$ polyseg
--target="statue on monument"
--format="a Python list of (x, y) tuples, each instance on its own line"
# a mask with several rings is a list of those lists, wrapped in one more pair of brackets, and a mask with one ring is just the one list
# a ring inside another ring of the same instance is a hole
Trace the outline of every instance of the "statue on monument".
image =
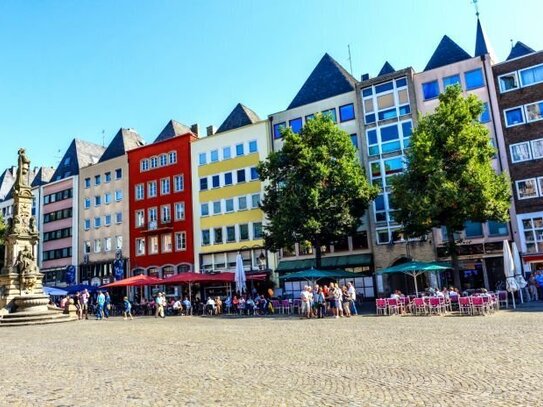
[(25, 246), (24, 250), (19, 251), (16, 262), (17, 271), (22, 275), (25, 274), (29, 274), (33, 273), (36, 267), (35, 261), (34, 257), (32, 253), (29, 249), (29, 246)]
[(28, 178), (30, 163), (30, 161), (26, 155), (24, 147), (18, 150), (18, 166), (15, 184), (16, 184), (16, 187), (25, 186), (29, 186), (28, 182)]

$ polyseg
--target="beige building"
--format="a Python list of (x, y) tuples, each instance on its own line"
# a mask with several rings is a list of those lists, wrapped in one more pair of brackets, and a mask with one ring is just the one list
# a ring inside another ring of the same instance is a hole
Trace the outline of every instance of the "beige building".
[(79, 281), (84, 284), (101, 285), (126, 276), (129, 269), (128, 261), (130, 257), (129, 232), (129, 210), (128, 199), (129, 195), (128, 164), (127, 151), (144, 145), (142, 138), (132, 129), (120, 129), (96, 164), (92, 164), (80, 170), (79, 181), (79, 258), (81, 262), (79, 266)]

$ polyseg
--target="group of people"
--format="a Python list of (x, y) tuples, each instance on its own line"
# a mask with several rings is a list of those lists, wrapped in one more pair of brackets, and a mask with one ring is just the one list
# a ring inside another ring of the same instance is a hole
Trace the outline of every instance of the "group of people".
[(301, 307), (300, 315), (304, 318), (323, 318), (327, 315), (337, 318), (344, 317), (350, 317), (358, 314), (356, 304), (357, 294), (354, 285), (350, 282), (341, 287), (336, 283), (333, 282), (328, 285), (305, 286), (300, 293)]

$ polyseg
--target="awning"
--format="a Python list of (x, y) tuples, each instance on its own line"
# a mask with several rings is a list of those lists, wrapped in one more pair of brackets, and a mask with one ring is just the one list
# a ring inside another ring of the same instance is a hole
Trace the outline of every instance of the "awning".
[(311, 269), (286, 274), (280, 277), (280, 279), (285, 280), (311, 280), (330, 279), (349, 278), (353, 278), (358, 276), (357, 274), (343, 270), (319, 270), (311, 268)]
[[(362, 266), (371, 266), (373, 263), (371, 254), (353, 254), (355, 255), (334, 256), (326, 255), (321, 258), (321, 269), (331, 269), (351, 267)], [(276, 270), (278, 272), (289, 272), (305, 270), (312, 268), (315, 268), (315, 258), (309, 259), (281, 261)]]
[(536, 254), (524, 254), (522, 257), (524, 261), (529, 263), (530, 262), (543, 261), (543, 255), (542, 253), (538, 253)]
[[(198, 283), (205, 284), (217, 282), (228, 283), (235, 283), (235, 277), (234, 273), (228, 272), (213, 274), (189, 272), (183, 272), (167, 278), (161, 281), (161, 284), (168, 285), (174, 285)], [(247, 274), (247, 280), (265, 280), (268, 276), (264, 273), (260, 273), (256, 274)]]

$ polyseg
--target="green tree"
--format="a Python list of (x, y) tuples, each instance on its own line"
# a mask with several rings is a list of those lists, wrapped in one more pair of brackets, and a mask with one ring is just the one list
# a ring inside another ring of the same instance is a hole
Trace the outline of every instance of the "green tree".
[(263, 231), (266, 247), (273, 251), (299, 243), (310, 242), (315, 250), (316, 268), (321, 266), (321, 247), (334, 242), (343, 236), (352, 233), (358, 227), (370, 201), (376, 197), (378, 189), (368, 183), (349, 135), (337, 127), (329, 117), (319, 114), (313, 119), (308, 121), (298, 135), (289, 128), (282, 129), (284, 144), (280, 151), (270, 153), (266, 160), (260, 163), (258, 169), (261, 181), (265, 181), (265, 194), (261, 207), (270, 221)]
[(488, 130), (478, 119), (483, 111), (483, 103), (474, 95), (463, 97), (461, 88), (457, 86), (449, 86), (439, 98), (440, 103), (434, 113), (421, 118), (411, 138), (411, 148), (406, 152), (407, 170), (392, 181), (393, 206), (398, 209), (394, 218), (403, 225), (403, 229), (406, 234), (413, 237), (421, 236), (429, 232), (435, 227), (447, 227), (448, 247), (454, 271), (454, 284), (460, 286), (457, 243), (454, 236), (455, 232), (462, 231), (467, 220), (482, 222), (493, 220), (504, 222), (508, 220), (511, 195), (509, 179), (503, 174), (497, 174), (492, 167), (492, 161), (496, 152), (491, 143)]

